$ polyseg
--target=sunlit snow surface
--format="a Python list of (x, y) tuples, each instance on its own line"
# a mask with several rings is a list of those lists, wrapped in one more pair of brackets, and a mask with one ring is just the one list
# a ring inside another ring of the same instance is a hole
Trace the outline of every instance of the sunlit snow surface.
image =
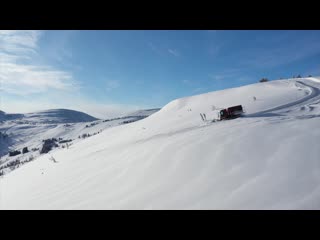
[[(107, 129), (99, 134), (75, 143), (68, 149), (56, 149), (19, 168), (0, 178), (1, 209), (320, 209), (320, 79), (316, 78), (281, 80), (261, 83), (174, 100), (152, 115), (140, 121)], [(214, 107), (217, 109), (242, 104), (247, 112), (242, 118), (218, 122), (211, 122), (215, 117)], [(200, 113), (205, 113), (209, 121), (205, 122), (201, 120)], [(50, 160), (50, 155), (56, 159), (56, 163)]]

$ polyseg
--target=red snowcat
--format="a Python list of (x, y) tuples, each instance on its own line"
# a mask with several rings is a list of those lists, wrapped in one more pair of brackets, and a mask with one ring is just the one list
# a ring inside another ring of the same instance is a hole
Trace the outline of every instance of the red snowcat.
[(236, 105), (238, 106), (234, 106), (224, 109), (220, 110), (219, 115), (219, 120), (233, 119), (238, 117), (242, 115), (244, 113), (242, 105)]

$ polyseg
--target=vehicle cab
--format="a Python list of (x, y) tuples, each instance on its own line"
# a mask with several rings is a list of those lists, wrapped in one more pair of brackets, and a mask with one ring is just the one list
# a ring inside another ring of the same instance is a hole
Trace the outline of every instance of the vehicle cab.
[(227, 109), (222, 109), (224, 110), (220, 110), (219, 115), (219, 119), (222, 120), (227, 118), (228, 117), (228, 113)]

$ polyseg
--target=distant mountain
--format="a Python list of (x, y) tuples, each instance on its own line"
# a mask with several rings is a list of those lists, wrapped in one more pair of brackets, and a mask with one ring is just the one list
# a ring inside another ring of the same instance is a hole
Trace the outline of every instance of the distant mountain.
[(65, 109), (52, 109), (50, 110), (40, 111), (38, 112), (25, 114), (23, 120), (32, 121), (42, 123), (72, 123), (85, 122), (89, 122), (98, 120), (98, 119), (85, 113), (73, 110)]
[(23, 118), (25, 116), (22, 114), (8, 114), (3, 111), (0, 110), (0, 121), (14, 120), (15, 119)]
[(5, 114), (6, 116), (5, 112), (4, 112), (0, 110), (0, 121), (4, 120), (5, 118)]

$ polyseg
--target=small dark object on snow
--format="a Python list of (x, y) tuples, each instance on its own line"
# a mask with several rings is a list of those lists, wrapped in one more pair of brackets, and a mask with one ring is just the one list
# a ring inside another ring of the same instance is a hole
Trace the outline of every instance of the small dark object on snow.
[(24, 147), (22, 151), (23, 155), (24, 154), (30, 151), (28, 149), (27, 147)]
[(264, 82), (268, 82), (269, 80), (267, 78), (263, 78), (258, 82), (262, 82), (260, 83)]
[(54, 162), (54, 163), (58, 163), (57, 162), (54, 157), (53, 158), (52, 156), (48, 159)]
[(70, 140), (63, 140), (59, 141), (60, 145), (62, 143), (67, 143), (72, 141), (72, 139), (68, 139)]
[(56, 147), (58, 147), (58, 143), (57, 145), (56, 142), (57, 140), (53, 138), (52, 139), (48, 139), (44, 140), (44, 143), (42, 148), (40, 152), (40, 154), (47, 153), (53, 148)]
[(10, 151), (9, 154), (10, 158), (12, 156), (15, 156), (21, 154), (21, 152), (17, 150), (13, 151)]
[(201, 112), (200, 115), (203, 122), (204, 120), (204, 118)]
[(220, 120), (228, 119), (232, 119), (238, 117), (243, 113), (243, 109), (242, 105), (239, 105), (235, 106), (220, 110), (219, 116), (220, 114)]

